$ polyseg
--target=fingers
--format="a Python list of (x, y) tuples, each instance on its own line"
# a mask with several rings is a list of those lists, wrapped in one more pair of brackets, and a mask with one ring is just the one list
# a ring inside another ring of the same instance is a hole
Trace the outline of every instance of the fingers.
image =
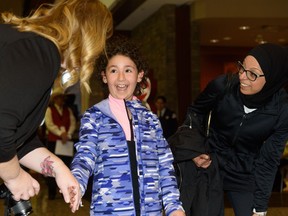
[(40, 185), (38, 181), (34, 180), (32, 183), (32, 184), (34, 191), (34, 195), (38, 195), (40, 190)]
[(200, 155), (200, 158), (204, 160), (210, 160), (210, 156), (205, 154), (201, 154), (203, 155)]
[(27, 192), (23, 192), (22, 194), (14, 195), (13, 194), (13, 198), (15, 201), (24, 200), (28, 200), (33, 197), (39, 193), (39, 189), (37, 190), (36, 190), (33, 188), (30, 189), (29, 188)]
[(206, 168), (208, 168), (210, 165), (212, 161), (210, 158), (210, 156), (205, 154), (201, 154), (203, 155), (200, 155), (193, 159), (193, 160), (195, 163), (197, 167)]
[(66, 203), (70, 203), (70, 195), (69, 190), (64, 188), (65, 189), (63, 189), (58, 192), (62, 193), (64, 200)]
[(54, 172), (56, 173), (55, 177), (57, 184), (60, 189), (64, 199), (66, 203), (70, 203), (70, 207), (72, 212), (74, 212), (78, 210), (82, 194), (80, 188), (80, 186), (78, 182), (67, 167), (63, 164), (63, 166), (59, 166), (57, 170)]
[(210, 161), (207, 161), (200, 166), (202, 168), (207, 168), (211, 165), (212, 161), (213, 160), (208, 160)]
[(26, 172), (21, 170), (21, 171), (17, 178), (10, 180), (5, 183), (7, 187), (13, 195), (12, 194), (12, 198), (16, 201), (19, 201), (20, 199), (24, 200), (28, 200), (38, 194), (40, 190), (40, 185), (37, 180), (34, 179), (30, 174)]
[(75, 213), (78, 209), (79, 211), (79, 206), (81, 207), (83, 206), (81, 200), (81, 195), (79, 187), (78, 190), (75, 186), (71, 186), (66, 190), (60, 190), (60, 193), (62, 193), (65, 201), (66, 203), (70, 203), (70, 208), (72, 213)]
[(13, 200), (18, 201), (21, 199), (22, 195), (23, 194), (18, 194), (20, 195), (14, 195), (12, 196)]
[(211, 160), (209, 161), (205, 161), (198, 163), (196, 163), (196, 166), (200, 168), (208, 168), (211, 164), (212, 161)]
[(81, 199), (80, 190), (77, 190), (74, 186), (69, 188), (70, 192), (70, 206), (72, 213), (75, 213), (76, 210), (79, 210), (79, 206), (81, 207), (83, 206), (82, 203)]

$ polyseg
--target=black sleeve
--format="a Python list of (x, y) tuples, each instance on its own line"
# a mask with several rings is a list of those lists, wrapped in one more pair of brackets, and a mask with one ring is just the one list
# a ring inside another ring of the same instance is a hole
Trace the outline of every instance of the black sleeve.
[(224, 93), (226, 85), (226, 75), (221, 75), (215, 79), (208, 83), (208, 84), (205, 89), (201, 92), (192, 105), (190, 105), (188, 110), (197, 113), (201, 114), (202, 113), (207, 113), (212, 109), (216, 102), (219, 96), (220, 95)]
[[(222, 96), (223, 96), (226, 91), (227, 85), (227, 81), (228, 77), (226, 74), (220, 76), (213, 80), (209, 82), (205, 89), (201, 92), (194, 102), (188, 107), (187, 115), (186, 116), (189, 114), (197, 117), (199, 122), (202, 128), (205, 122), (207, 122), (207, 118), (210, 111), (214, 109), (214, 108), (217, 104), (218, 99)], [(202, 129), (205, 130), (205, 128)]]
[(60, 57), (56, 46), (46, 39), (36, 36), (33, 38), (26, 38), (9, 44), (1, 48), (0, 53), (0, 141), (0, 162), (10, 161), (16, 154), (16, 150), (17, 146), (21, 145), (36, 131), (44, 117), (49, 99), (52, 86), (60, 67)]
[(22, 145), (17, 148), (17, 155), (19, 160), (28, 153), (37, 148), (41, 147), (45, 147), (45, 146), (39, 138), (40, 137), (36, 134), (38, 133), (34, 133), (31, 137), (26, 140)]

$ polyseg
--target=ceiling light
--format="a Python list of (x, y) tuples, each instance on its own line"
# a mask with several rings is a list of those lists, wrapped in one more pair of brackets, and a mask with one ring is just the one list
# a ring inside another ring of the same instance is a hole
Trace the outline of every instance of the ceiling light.
[(263, 41), (259, 41), (259, 44), (264, 44), (268, 42), (269, 41), (261, 40)]
[(242, 30), (249, 30), (250, 28), (250, 26), (240, 26), (239, 29)]
[(231, 39), (231, 37), (227, 36), (222, 39), (226, 41), (232, 40)]
[(255, 42), (259, 43), (257, 44), (262, 44), (267, 43), (266, 39), (265, 41), (262, 35), (260, 34), (258, 34), (255, 39)]
[(217, 39), (211, 39), (210, 42), (213, 43), (218, 43), (220, 41)]

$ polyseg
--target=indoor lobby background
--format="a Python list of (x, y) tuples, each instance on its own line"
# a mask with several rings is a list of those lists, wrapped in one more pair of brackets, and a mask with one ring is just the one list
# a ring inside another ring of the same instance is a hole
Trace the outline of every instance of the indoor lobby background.
[[(150, 68), (151, 92), (147, 102), (152, 106), (157, 95), (164, 95), (168, 100), (168, 106), (177, 113), (180, 123), (184, 119), (187, 107), (204, 88), (210, 80), (223, 73), (235, 71), (235, 62), (243, 59), (248, 50), (260, 43), (270, 42), (284, 45), (288, 45), (288, 0), (156, 0), (102, 0), (111, 10), (114, 18), (115, 34), (124, 34), (141, 44), (142, 51), (147, 58)], [(52, 3), (54, 0), (0, 0), (0, 12), (9, 10), (20, 15), (26, 15), (42, 3)], [(288, 216), (288, 193), (274, 192), (271, 199), (271, 212), (267, 215)], [(82, 93), (80, 105), (82, 112), (89, 107), (102, 99), (101, 87), (93, 76), (91, 80), (92, 91), (90, 95)], [(88, 215), (88, 210), (81, 210), (77, 215)], [(50, 204), (57, 206), (54, 200), (46, 203), (48, 209)], [(61, 215), (60, 210), (57, 214), (50, 211), (49, 215)], [(41, 202), (35, 200), (33, 205), (37, 205)], [(63, 210), (62, 215), (70, 215)], [(63, 201), (58, 207), (65, 205)], [(39, 200), (46, 198), (40, 196)], [(0, 216), (2, 210), (0, 205)]]
[[(168, 107), (175, 111), (181, 123), (185, 116), (187, 107), (203, 89), (209, 81), (218, 75), (230, 71), (235, 71), (235, 62), (242, 59), (248, 50), (260, 43), (270, 42), (284, 45), (288, 44), (288, 0), (161, 0), (102, 0), (112, 11), (114, 20), (115, 34), (124, 34), (141, 44), (141, 48), (148, 61), (150, 68), (151, 93), (148, 99), (149, 105), (153, 107), (153, 102), (157, 95), (164, 95), (168, 100)], [(0, 11), (11, 10), (20, 15), (25, 15), (42, 3), (51, 3), (55, 0), (0, 0)], [(81, 112), (102, 99), (101, 88), (92, 76), (92, 95), (82, 94), (80, 108)]]

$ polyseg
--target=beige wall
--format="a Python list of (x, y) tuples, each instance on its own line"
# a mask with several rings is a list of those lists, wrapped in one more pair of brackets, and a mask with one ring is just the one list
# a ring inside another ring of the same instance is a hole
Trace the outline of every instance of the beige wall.
[(153, 73), (153, 77), (151, 78), (155, 80), (155, 85), (152, 89), (151, 95), (149, 103), (153, 103), (153, 96), (162, 95), (166, 96), (168, 101), (168, 106), (175, 111), (178, 109), (177, 104), (177, 83), (176, 72), (175, 49), (175, 5), (165, 5), (156, 12), (150, 17), (133, 29), (132, 34), (132, 38), (142, 44), (142, 51), (148, 61), (150, 67)]

